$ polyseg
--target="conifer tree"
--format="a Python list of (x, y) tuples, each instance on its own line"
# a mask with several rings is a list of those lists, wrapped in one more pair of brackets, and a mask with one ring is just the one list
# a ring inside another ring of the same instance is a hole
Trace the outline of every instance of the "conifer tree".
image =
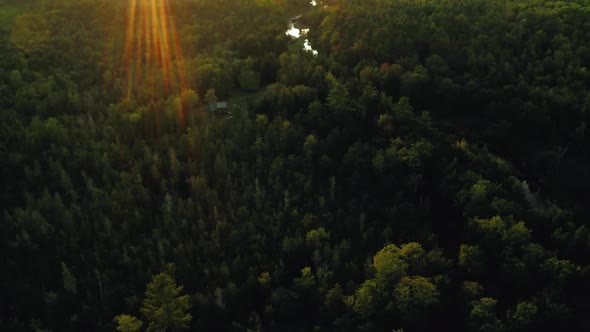
[(173, 278), (169, 275), (165, 273), (161, 273), (152, 277), (152, 281), (148, 284), (141, 312), (149, 322), (148, 327), (146, 331), (165, 331), (167, 330), (178, 331), (186, 329), (190, 326), (192, 316), (187, 312), (190, 307), (189, 295), (178, 296), (184, 288), (181, 286), (177, 286)]

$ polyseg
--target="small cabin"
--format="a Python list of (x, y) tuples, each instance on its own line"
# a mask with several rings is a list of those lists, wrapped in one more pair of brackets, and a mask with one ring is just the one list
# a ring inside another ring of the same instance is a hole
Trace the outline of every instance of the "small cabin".
[(228, 103), (226, 102), (212, 102), (208, 104), (208, 109), (210, 113), (214, 114), (218, 112), (222, 113), (226, 113), (228, 108)]

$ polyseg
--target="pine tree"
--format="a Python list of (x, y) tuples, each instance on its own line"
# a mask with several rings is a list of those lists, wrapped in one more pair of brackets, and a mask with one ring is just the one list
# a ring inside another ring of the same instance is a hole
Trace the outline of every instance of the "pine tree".
[(149, 322), (148, 327), (146, 331), (150, 331), (183, 330), (189, 328), (192, 317), (187, 311), (190, 309), (189, 295), (178, 296), (184, 287), (177, 286), (173, 278), (169, 275), (165, 273), (161, 273), (153, 276), (151, 282), (148, 284), (141, 312)]
[(74, 275), (70, 272), (68, 268), (64, 262), (61, 262), (62, 274), (64, 286), (64, 288), (68, 294), (76, 295), (77, 293), (77, 281)]

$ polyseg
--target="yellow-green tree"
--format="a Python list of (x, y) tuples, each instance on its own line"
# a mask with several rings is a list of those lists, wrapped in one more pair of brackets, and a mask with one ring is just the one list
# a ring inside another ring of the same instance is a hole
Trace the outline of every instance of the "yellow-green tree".
[(144, 323), (135, 317), (130, 315), (123, 314), (115, 317), (114, 322), (117, 323), (117, 331), (126, 332), (136, 332), (140, 330), (143, 324)]
[(177, 286), (173, 278), (169, 275), (165, 273), (161, 273), (152, 277), (152, 281), (148, 284), (141, 312), (149, 322), (148, 327), (146, 331), (164, 331), (171, 330), (175, 331), (184, 330), (189, 328), (192, 317), (187, 311), (190, 309), (190, 301), (188, 295), (179, 296), (183, 289), (183, 286)]

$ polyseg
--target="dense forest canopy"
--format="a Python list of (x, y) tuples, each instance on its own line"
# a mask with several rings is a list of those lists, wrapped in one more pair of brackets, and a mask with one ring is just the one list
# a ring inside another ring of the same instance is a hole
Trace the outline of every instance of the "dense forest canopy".
[[(590, 213), (588, 209), (590, 178), (590, 1), (415, 0), (203, 0), (1, 0), (0, 5), (0, 331), (483, 331), (590, 330)], [(296, 39), (284, 33), (290, 25), (309, 32)]]

